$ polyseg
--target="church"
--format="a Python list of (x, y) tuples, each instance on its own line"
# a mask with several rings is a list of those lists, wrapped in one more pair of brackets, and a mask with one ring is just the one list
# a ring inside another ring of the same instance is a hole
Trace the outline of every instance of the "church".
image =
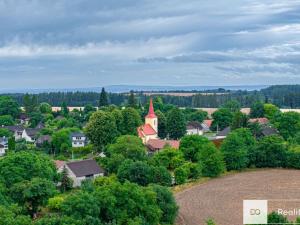
[(150, 139), (157, 139), (158, 137), (158, 119), (154, 111), (153, 103), (152, 98), (150, 100), (149, 109), (148, 113), (145, 118), (145, 124), (141, 125), (143, 126), (138, 127), (138, 134), (139, 136), (142, 140), (145, 145)]
[(161, 149), (165, 146), (168, 145), (171, 147), (178, 149), (179, 147), (179, 141), (175, 140), (165, 140), (159, 139), (158, 134), (158, 124), (159, 122), (154, 110), (152, 98), (150, 98), (149, 110), (147, 115), (145, 117), (145, 124), (144, 124), (137, 128), (138, 136), (142, 139), (143, 143), (147, 146), (149, 150), (153, 151), (157, 151)]

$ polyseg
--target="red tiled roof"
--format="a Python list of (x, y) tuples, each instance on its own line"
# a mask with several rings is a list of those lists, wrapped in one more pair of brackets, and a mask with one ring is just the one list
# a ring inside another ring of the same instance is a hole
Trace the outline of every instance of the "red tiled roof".
[(205, 124), (210, 128), (213, 121), (214, 120), (204, 120), (203, 123)]
[(145, 124), (139, 127), (138, 128), (138, 133), (139, 137), (143, 137), (149, 135), (153, 135), (157, 134), (157, 133), (150, 124)]
[(147, 113), (146, 118), (156, 118), (157, 116), (155, 114), (153, 105), (152, 98), (150, 98), (149, 108), (148, 115)]
[(55, 160), (55, 165), (57, 169), (59, 169), (65, 165), (65, 161), (59, 160)]
[(154, 139), (150, 139), (147, 143), (148, 148), (153, 151), (158, 150), (163, 148), (167, 145), (169, 145), (173, 148), (174, 148), (178, 149), (180, 144), (180, 142), (176, 140), (168, 140)]
[(267, 118), (263, 117), (264, 118), (255, 118), (249, 119), (250, 124), (251, 123), (255, 123), (256, 122), (260, 124), (265, 124), (269, 123), (269, 120)]

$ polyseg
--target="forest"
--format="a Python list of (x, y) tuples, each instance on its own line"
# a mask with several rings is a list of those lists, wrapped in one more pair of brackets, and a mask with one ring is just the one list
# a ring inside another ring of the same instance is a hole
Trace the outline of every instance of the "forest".
[[(242, 107), (250, 107), (254, 102), (259, 101), (267, 103), (271, 103), (281, 108), (300, 108), (300, 85), (274, 85), (267, 88), (256, 91), (245, 91), (241, 90), (235, 91), (221, 89), (202, 91), (197, 92), (194, 96), (182, 96), (160, 95), (165, 104), (173, 104), (182, 107), (192, 107), (199, 108), (203, 107), (212, 108), (217, 108), (224, 104), (230, 100), (235, 100), (239, 102)], [(52, 92), (46, 93), (35, 94), (38, 103), (46, 102), (53, 106), (60, 106), (63, 102), (69, 106), (84, 106), (88, 104), (95, 106), (99, 105), (100, 92)], [(108, 93), (109, 103), (119, 106), (122, 106), (127, 104), (128, 93)], [(143, 92), (135, 92), (134, 94), (141, 105), (145, 104), (148, 98)], [(21, 106), (25, 94), (21, 93), (17, 93), (13, 94), (4, 94), (14, 98)], [(203, 93), (211, 93), (208, 95)], [(153, 95), (156, 95), (154, 91)]]

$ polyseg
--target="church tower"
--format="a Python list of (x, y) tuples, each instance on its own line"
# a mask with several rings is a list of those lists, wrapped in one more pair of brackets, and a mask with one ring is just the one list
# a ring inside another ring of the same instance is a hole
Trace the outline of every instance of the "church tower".
[(151, 125), (153, 129), (157, 132), (158, 132), (158, 119), (154, 111), (153, 102), (152, 103), (152, 98), (150, 98), (149, 109), (148, 113), (145, 118), (145, 124), (147, 124)]

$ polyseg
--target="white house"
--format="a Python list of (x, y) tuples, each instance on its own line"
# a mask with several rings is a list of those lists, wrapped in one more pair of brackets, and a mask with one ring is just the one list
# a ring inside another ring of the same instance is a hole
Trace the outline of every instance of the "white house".
[(89, 179), (93, 179), (100, 176), (104, 176), (105, 171), (99, 166), (95, 160), (91, 159), (90, 160), (86, 160), (70, 162), (65, 164), (66, 168), (68, 172), (68, 176), (73, 180), (73, 187), (77, 187), (81, 186), (82, 181)]
[(204, 131), (203, 132), (203, 128), (201, 124), (202, 123), (200, 123), (196, 121), (192, 121), (188, 123), (186, 127), (186, 134), (189, 135), (203, 135)]
[(19, 125), (15, 126), (3, 126), (3, 128), (7, 129), (12, 132), (14, 136), (16, 141), (22, 139), (22, 136), (23, 132), (25, 129), (22, 125)]
[(26, 140), (25, 141), (34, 143), (36, 141), (38, 132), (40, 131), (40, 129), (32, 128), (27, 128), (23, 130), (22, 134), (22, 138)]
[(72, 147), (76, 148), (77, 147), (83, 147), (87, 145), (88, 141), (87, 137), (82, 133), (78, 132), (75, 132), (70, 135), (72, 146)]
[(0, 156), (3, 156), (6, 152), (8, 149), (8, 138), (6, 137), (0, 137)]

